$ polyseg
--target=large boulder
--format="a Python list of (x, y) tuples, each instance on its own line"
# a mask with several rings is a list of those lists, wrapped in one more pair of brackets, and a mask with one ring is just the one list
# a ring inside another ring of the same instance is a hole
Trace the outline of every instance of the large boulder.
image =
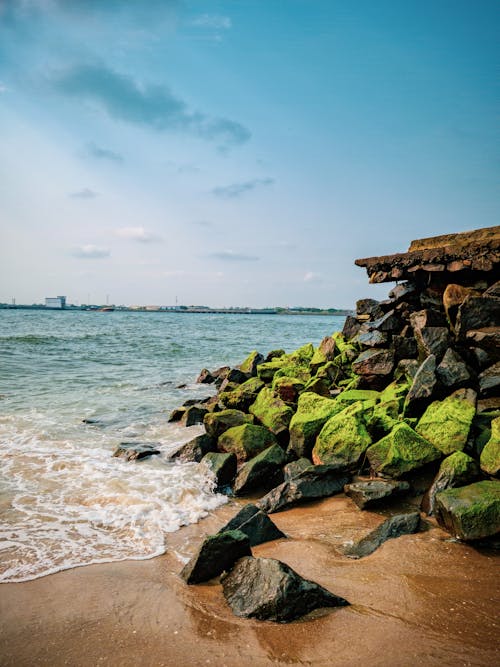
[(281, 532), (268, 516), (254, 504), (247, 504), (218, 532), (224, 532), (232, 530), (238, 530), (247, 535), (251, 546), (286, 537), (285, 533)]
[(206, 433), (195, 437), (171, 455), (170, 459), (177, 459), (184, 462), (200, 462), (205, 455), (209, 452), (215, 451), (217, 442)]
[(349, 406), (329, 419), (325, 424), (319, 434), (312, 451), (312, 456), (314, 464), (342, 464), (348, 467), (355, 467), (366, 450), (373, 443), (366, 427), (366, 413), (362, 402), (358, 402)]
[(186, 427), (195, 425), (202, 424), (205, 416), (209, 411), (205, 405), (199, 404), (197, 403), (188, 407), (187, 407), (182, 417), (182, 421)]
[(485, 369), (479, 376), (479, 387), (481, 396), (500, 395), (500, 362), (497, 363)]
[(471, 381), (471, 375), (465, 363), (458, 353), (452, 348), (448, 348), (445, 353), (442, 360), (436, 370), (436, 375), (443, 386), (447, 388), (457, 388), (462, 386)]
[(492, 480), (485, 480), (463, 487), (446, 490), (436, 495), (436, 517), (440, 525), (456, 537), (463, 540), (475, 540), (492, 536), (500, 532), (500, 481)]
[(405, 422), (400, 422), (389, 434), (367, 449), (367, 456), (371, 467), (374, 471), (383, 475), (396, 478), (438, 459), (442, 456), (442, 452), (417, 433)]
[(369, 349), (361, 353), (352, 363), (352, 368), (355, 373), (362, 376), (369, 375), (369, 376), (376, 375), (386, 376), (390, 374), (394, 367), (394, 351), (387, 349)]
[(312, 500), (331, 496), (341, 492), (346, 484), (351, 481), (351, 475), (337, 465), (312, 465), (299, 472), (293, 477), (273, 489), (259, 501), (258, 505), (263, 511), (271, 513), (281, 511), (300, 503)]
[(500, 473), (500, 416), (491, 421), (491, 435), (488, 441), (485, 445), (480, 456), (480, 464), (481, 468), (486, 474), (496, 476)]
[(276, 372), (286, 364), (287, 362), (286, 358), (282, 357), (277, 357), (262, 363), (258, 365), (257, 370), (257, 375), (263, 382), (267, 384), (271, 383)]
[(245, 556), (251, 556), (250, 544), (248, 536), (237, 530), (231, 530), (207, 537), (193, 556), (184, 567), (180, 573), (182, 578), (189, 584), (197, 584), (211, 579), (230, 569), (237, 560)]
[(223, 593), (234, 614), (238, 616), (256, 618), (260, 620), (287, 622), (300, 617), (318, 608), (344, 606), (349, 604), (346, 600), (331, 593), (316, 583), (304, 579), (287, 565), (275, 559), (253, 558), (246, 557), (239, 560), (231, 571), (222, 578)]
[(367, 481), (360, 481), (349, 484), (344, 487), (345, 494), (352, 499), (357, 506), (362, 509), (379, 505), (391, 498), (397, 495), (407, 492), (410, 487), (409, 483), (404, 481), (382, 480), (371, 480)]
[(264, 383), (258, 377), (253, 377), (238, 386), (233, 390), (221, 392), (219, 395), (219, 402), (227, 409), (235, 409), (245, 412), (254, 401), (258, 394), (264, 386)]
[(254, 420), (253, 416), (238, 410), (232, 409), (227, 409), (217, 413), (208, 413), (204, 418), (204, 424), (207, 434), (216, 440), (226, 431), (230, 428), (247, 423), (253, 424)]
[(412, 414), (417, 411), (424, 405), (428, 403), (434, 392), (437, 383), (436, 372), (436, 355), (430, 354), (421, 364), (413, 378), (413, 381), (405, 401), (405, 413)]
[(463, 486), (471, 483), (477, 480), (480, 475), (480, 471), (476, 461), (462, 451), (456, 451), (442, 461), (438, 472), (430, 488), (424, 496), (422, 503), (422, 508), (428, 515), (432, 515), (434, 512), (436, 494), (449, 488), (453, 488)]
[(250, 406), (249, 410), (252, 415), (256, 417), (258, 421), (269, 429), (280, 441), (284, 441), (288, 440), (288, 429), (290, 421), (293, 415), (293, 409), (281, 399), (275, 395), (271, 388), (265, 387), (259, 393), (254, 403)]
[(388, 518), (374, 530), (357, 542), (348, 545), (343, 549), (343, 553), (353, 558), (359, 558), (364, 557), (372, 553), (386, 541), (407, 534), (412, 534), (418, 531), (420, 520), (419, 512), (414, 511), (396, 514)]
[(219, 438), (217, 442), (217, 447), (219, 451), (226, 452), (233, 452), (237, 457), (239, 462), (249, 460), (272, 445), (277, 443), (275, 436), (266, 428), (252, 424), (241, 424), (243, 425), (233, 427), (224, 432)]
[(310, 456), (313, 447), (317, 436), (328, 419), (335, 414), (343, 409), (343, 405), (337, 401), (330, 398), (326, 398), (311, 392), (306, 392), (299, 397), (297, 409), (291, 420), (289, 425), (290, 433), (289, 449), (293, 451), (298, 457)]
[(234, 453), (228, 453), (208, 452), (201, 460), (213, 473), (215, 476), (218, 489), (219, 488), (230, 485), (236, 474), (237, 466), (237, 459)]
[(469, 432), (475, 413), (475, 393), (471, 390), (458, 390), (444, 400), (431, 403), (418, 422), (415, 430), (444, 454), (449, 454), (455, 451), (463, 450), (467, 442)]
[(252, 377), (257, 375), (257, 366), (264, 362), (264, 357), (257, 350), (253, 350), (247, 357), (239, 366), (239, 370), (245, 373), (249, 373)]
[(440, 359), (448, 347), (449, 343), (449, 332), (447, 327), (425, 327), (427, 328), (418, 329), (414, 332), (420, 361), (423, 360), (431, 354), (435, 355), (436, 359)]
[(456, 331), (459, 336), (465, 336), (469, 330), (480, 329), (486, 327), (497, 327), (500, 321), (500, 298), (488, 295), (481, 296), (469, 295), (464, 300), (458, 311), (456, 326)]
[(269, 489), (283, 480), (282, 468), (286, 461), (286, 455), (283, 449), (277, 444), (274, 444), (244, 464), (238, 472), (233, 488), (235, 495), (243, 495), (261, 488)]

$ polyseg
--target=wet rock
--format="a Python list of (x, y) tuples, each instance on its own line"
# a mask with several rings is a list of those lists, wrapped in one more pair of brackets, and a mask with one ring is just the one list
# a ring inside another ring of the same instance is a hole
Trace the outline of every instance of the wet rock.
[(500, 362), (498, 362), (483, 371), (479, 376), (479, 387), (481, 396), (488, 396), (493, 394), (498, 395), (500, 392)]
[(419, 410), (422, 406), (428, 403), (434, 392), (437, 383), (436, 372), (436, 357), (431, 353), (419, 367), (414, 377), (413, 382), (406, 398), (405, 405), (405, 412), (408, 414), (413, 414)]
[(251, 378), (251, 373), (247, 373), (237, 368), (230, 368), (225, 378), (228, 382), (233, 383), (237, 385), (241, 385), (242, 384)]
[(217, 442), (217, 447), (219, 451), (226, 452), (233, 452), (237, 457), (239, 462), (246, 461), (254, 457), (272, 445), (277, 443), (275, 436), (269, 430), (264, 427), (251, 424), (241, 424), (243, 425), (233, 427), (224, 432), (219, 438)]
[(453, 488), (463, 486), (471, 483), (477, 480), (480, 475), (480, 470), (475, 460), (463, 452), (458, 451), (445, 458), (441, 464), (437, 475), (434, 480), (432, 485), (422, 500), (422, 510), (431, 516), (434, 512), (436, 494), (449, 488)]
[(342, 335), (344, 336), (346, 340), (350, 340), (356, 336), (359, 331), (361, 326), (355, 317), (348, 315), (346, 318), (342, 331)]
[(224, 366), (217, 369), (212, 372), (212, 375), (215, 379), (214, 383), (216, 387), (220, 387), (223, 382), (226, 378), (229, 371), (230, 371), (230, 367), (228, 366)]
[(284, 477), (285, 481), (292, 479), (297, 476), (306, 469), (311, 467), (312, 463), (307, 457), (302, 457), (298, 459), (287, 464), (283, 469)]
[(186, 427), (192, 426), (194, 425), (203, 424), (204, 417), (209, 411), (204, 405), (196, 404), (191, 406), (187, 407), (182, 417), (182, 420)]
[(418, 531), (420, 520), (419, 512), (411, 512), (396, 514), (390, 517), (374, 530), (357, 542), (344, 548), (343, 553), (351, 557), (360, 558), (364, 557), (372, 553), (389, 539), (397, 538), (402, 535), (412, 534)]
[(272, 389), (265, 387), (258, 395), (255, 401), (249, 408), (250, 413), (256, 417), (258, 421), (269, 429), (278, 439), (281, 442), (288, 440), (288, 429), (290, 421), (293, 415), (293, 409), (273, 393)]
[(448, 348), (445, 353), (443, 358), (436, 370), (436, 375), (443, 386), (449, 388), (456, 388), (468, 383), (471, 381), (471, 375), (465, 363), (458, 353), (452, 348)]
[(281, 532), (267, 515), (255, 505), (251, 504), (247, 504), (224, 527), (218, 532), (223, 532), (231, 530), (239, 530), (248, 536), (249, 540), (250, 546), (255, 546), (259, 544), (287, 537), (282, 531)]
[(476, 540), (495, 535), (500, 531), (500, 481), (486, 480), (463, 487), (446, 490), (437, 494), (435, 507), (436, 517), (440, 525), (453, 535), (463, 540)]
[(471, 390), (458, 390), (444, 400), (431, 403), (418, 422), (415, 429), (417, 433), (423, 437), (443, 453), (447, 455), (455, 451), (463, 450), (467, 442), (469, 432), (475, 413), (476, 394)]
[(264, 386), (264, 383), (258, 377), (253, 377), (231, 391), (224, 391), (219, 394), (219, 402), (227, 409), (236, 409), (245, 412), (255, 400), (256, 397)]
[(211, 579), (230, 569), (237, 560), (245, 556), (251, 556), (250, 543), (247, 535), (237, 530), (231, 530), (207, 537), (194, 555), (181, 571), (180, 576), (189, 584), (197, 584)]
[(271, 621), (288, 622), (300, 617), (318, 608), (344, 606), (349, 604), (346, 600), (331, 593), (316, 583), (304, 579), (287, 565), (275, 559), (253, 558), (246, 557), (238, 561), (230, 573), (223, 577), (222, 582), (224, 596), (235, 615)]
[(239, 370), (254, 377), (257, 375), (257, 367), (259, 364), (264, 362), (264, 357), (257, 350), (253, 350), (247, 357), (239, 366)]
[(196, 380), (196, 383), (209, 384), (211, 384), (215, 382), (216, 378), (208, 369), (205, 368), (201, 370), (199, 375)]
[(226, 431), (230, 428), (247, 423), (253, 423), (254, 419), (252, 415), (249, 415), (237, 410), (231, 409), (227, 409), (217, 413), (208, 413), (204, 418), (204, 424), (206, 431), (212, 438), (217, 439)]
[(361, 457), (372, 442), (371, 438), (366, 427), (366, 411), (361, 401), (351, 405), (332, 417), (326, 422), (318, 436), (312, 451), (312, 459), (315, 464), (332, 464), (343, 465), (347, 467), (354, 467), (359, 461)]
[(459, 336), (465, 336), (468, 331), (488, 327), (497, 327), (500, 322), (500, 299), (492, 296), (476, 296), (470, 295), (463, 302), (458, 311), (456, 326), (456, 331)]
[(351, 476), (341, 466), (331, 465), (311, 465), (292, 478), (273, 489), (259, 501), (258, 506), (264, 511), (270, 513), (281, 511), (299, 503), (331, 496), (341, 492), (346, 484), (351, 481)]
[(216, 478), (217, 487), (220, 488), (230, 485), (235, 477), (237, 469), (237, 459), (235, 453), (230, 453), (208, 452), (201, 460), (214, 474)]
[(286, 461), (286, 455), (282, 448), (278, 445), (274, 444), (244, 464), (240, 469), (235, 480), (233, 488), (235, 495), (243, 495), (261, 488), (269, 489), (283, 480), (282, 468)]
[(491, 421), (491, 434), (480, 455), (480, 464), (481, 468), (487, 475), (498, 476), (500, 469), (500, 416)]
[(181, 407), (175, 408), (170, 414), (168, 418), (168, 422), (170, 423), (174, 422), (181, 421), (183, 417), (185, 414), (187, 408), (183, 406)]
[(181, 448), (171, 455), (170, 459), (177, 459), (183, 462), (195, 462), (199, 463), (208, 452), (215, 451), (216, 447), (216, 441), (206, 434), (201, 434), (182, 446)]
[(394, 365), (394, 354), (393, 350), (379, 349), (363, 351), (352, 364), (352, 368), (355, 373), (359, 375), (376, 375), (387, 376), (392, 372)]
[(408, 472), (421, 467), (442, 457), (442, 452), (417, 433), (405, 422), (401, 422), (386, 436), (367, 449), (367, 456), (371, 467), (374, 471), (383, 475), (397, 478)]
[(310, 392), (306, 392), (299, 397), (297, 409), (289, 424), (290, 434), (289, 449), (295, 453), (299, 457), (306, 456), (310, 456), (317, 436), (329, 418), (343, 409), (343, 405), (330, 398), (326, 398)]
[(356, 315), (368, 315), (372, 321), (383, 317), (384, 312), (380, 306), (378, 301), (370, 298), (367, 298), (356, 301)]
[(378, 505), (395, 495), (399, 495), (409, 490), (410, 486), (408, 482), (399, 482), (384, 480), (370, 480), (357, 482), (346, 485), (344, 489), (345, 494), (353, 500), (357, 506), (361, 509)]
[(155, 455), (159, 455), (160, 453), (157, 443), (122, 442), (113, 453), (113, 457), (123, 458), (128, 461), (139, 460)]

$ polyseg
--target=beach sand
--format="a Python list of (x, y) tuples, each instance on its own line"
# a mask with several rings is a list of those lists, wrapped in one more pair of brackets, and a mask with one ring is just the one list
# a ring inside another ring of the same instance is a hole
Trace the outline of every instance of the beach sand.
[(290, 538), (254, 547), (254, 555), (281, 559), (301, 574), (350, 601), (349, 607), (317, 612), (302, 620), (287, 625), (236, 618), (225, 602), (218, 582), (188, 587), (178, 576), (184, 558), (194, 551), (204, 535), (215, 531), (236, 512), (234, 503), (221, 508), (205, 520), (167, 536), (168, 553), (155, 559), (85, 566), (24, 583), (4, 584), (0, 586), (0, 665), (17, 667), (41, 665), (96, 665), (194, 667), (210, 665), (221, 667), (263, 667), (269, 665), (359, 666), (386, 667), (469, 665), (485, 667), (500, 664), (499, 628), (496, 623), (499, 595), (498, 561), (494, 554), (452, 540), (450, 536), (432, 524), (423, 532), (390, 540), (368, 557), (356, 561), (341, 555), (335, 547), (372, 529), (380, 520), (376, 514), (359, 511), (349, 499), (339, 496), (271, 516)]

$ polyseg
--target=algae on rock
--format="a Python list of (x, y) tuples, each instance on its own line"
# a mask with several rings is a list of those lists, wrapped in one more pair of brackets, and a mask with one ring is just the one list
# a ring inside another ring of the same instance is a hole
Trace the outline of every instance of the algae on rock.
[(436, 516), (439, 523), (452, 534), (463, 540), (471, 540), (480, 539), (495, 535), (500, 531), (500, 481), (494, 480), (486, 480), (463, 487), (446, 490), (436, 495)]
[(281, 399), (275, 395), (271, 388), (264, 387), (258, 395), (254, 403), (250, 406), (249, 411), (252, 415), (256, 417), (260, 423), (267, 427), (270, 431), (280, 439), (285, 439), (288, 435), (288, 427), (293, 414), (293, 409)]
[(345, 407), (336, 400), (324, 397), (311, 392), (306, 392), (299, 397), (297, 410), (290, 422), (290, 441), (289, 448), (296, 453), (298, 457), (309, 456), (314, 445), (317, 436), (328, 419), (342, 410)]
[(245, 461), (250, 459), (277, 442), (274, 435), (265, 427), (252, 424), (241, 424), (243, 425), (233, 427), (224, 432), (218, 439), (217, 444), (219, 451), (232, 452), (236, 455), (239, 461)]
[(490, 438), (482, 450), (480, 457), (480, 465), (482, 470), (489, 475), (498, 475), (500, 468), (500, 416), (491, 421), (491, 434)]
[(445, 454), (463, 450), (466, 444), (471, 424), (475, 414), (475, 405), (470, 400), (467, 392), (459, 390), (442, 401), (435, 401), (430, 404), (420, 419), (415, 430), (422, 436)]
[(355, 466), (372, 442), (371, 438), (366, 427), (366, 409), (361, 401), (349, 406), (328, 419), (317, 437), (312, 453), (313, 463), (318, 464), (329, 464), (342, 463), (349, 466)]

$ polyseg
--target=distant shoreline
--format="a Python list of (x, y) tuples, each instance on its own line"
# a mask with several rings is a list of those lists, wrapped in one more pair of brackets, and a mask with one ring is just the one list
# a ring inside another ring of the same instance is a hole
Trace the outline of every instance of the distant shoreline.
[(303, 315), (335, 316), (344, 317), (352, 315), (353, 311), (340, 309), (322, 310), (301, 310), (277, 308), (262, 309), (246, 308), (198, 308), (194, 307), (178, 308), (141, 308), (102, 306), (98, 306), (80, 307), (76, 306), (63, 308), (51, 308), (41, 305), (22, 305), (0, 304), (0, 310), (31, 310), (52, 312), (107, 312), (147, 313), (202, 314), (224, 314), (247, 315), (288, 315), (292, 316)]

